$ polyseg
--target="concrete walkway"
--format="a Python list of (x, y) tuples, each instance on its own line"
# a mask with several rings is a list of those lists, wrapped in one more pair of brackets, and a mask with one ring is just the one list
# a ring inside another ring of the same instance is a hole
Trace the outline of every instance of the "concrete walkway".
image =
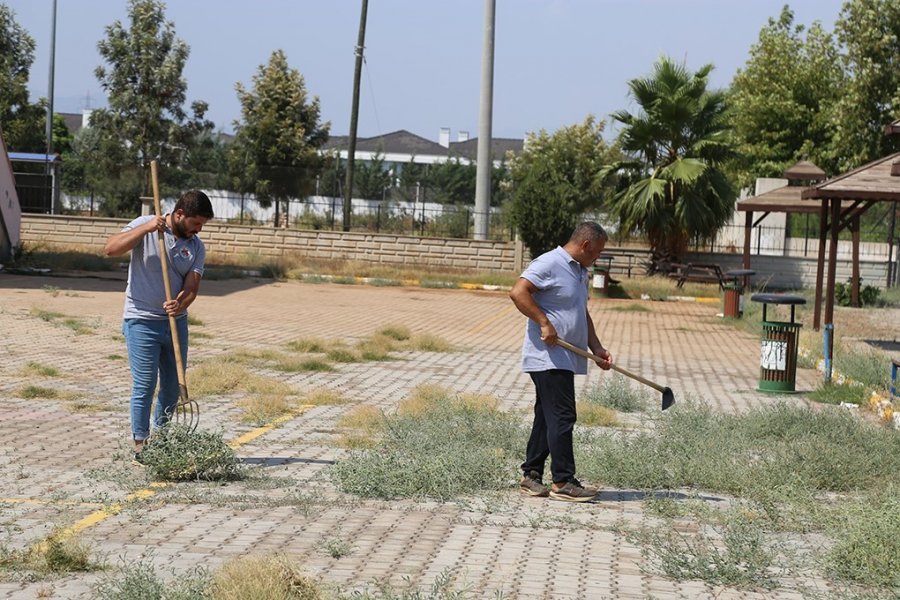
[[(37, 542), (56, 527), (73, 527), (111, 566), (147, 555), (163, 576), (198, 564), (213, 568), (235, 556), (280, 549), (298, 561), (307, 572), (348, 590), (380, 580), (429, 588), (437, 577), (449, 573), (455, 589), (469, 588), (472, 597), (537, 598), (756, 598), (791, 597), (710, 588), (700, 582), (679, 583), (649, 572), (640, 552), (613, 525), (647, 523), (639, 493), (605, 489), (594, 504), (575, 505), (519, 496), (511, 473), (509, 492), (455, 502), (365, 501), (339, 493), (322, 471), (343, 455), (336, 424), (342, 415), (363, 403), (390, 411), (415, 386), (426, 383), (493, 395), (527, 422), (533, 395), (530, 379), (517, 370), (524, 320), (504, 293), (243, 280), (205, 281), (191, 315), (203, 323), (192, 328), (191, 365), (235, 349), (282, 350), (290, 340), (312, 336), (356, 342), (387, 324), (405, 324), (415, 333), (434, 333), (464, 350), (451, 353), (407, 353), (398, 361), (338, 365), (334, 372), (279, 374), (279, 378), (300, 390), (333, 389), (352, 400), (348, 405), (312, 407), (237, 448), (243, 461), (257, 465), (269, 477), (221, 486), (192, 483), (153, 488), (125, 458), (130, 378), (120, 331), (124, 284), (123, 279), (0, 276), (0, 327), (4, 341), (0, 369), (0, 545), (19, 550)], [(728, 413), (776, 400), (756, 392), (760, 341), (715, 318), (720, 306), (693, 303), (591, 300), (599, 334), (621, 365), (671, 387), (681, 399), (691, 394)], [(1, 579), (0, 598), (88, 598), (98, 573), (70, 575), (33, 582)], [(239, 423), (233, 398), (202, 398), (202, 428), (220, 431), (231, 441), (254, 428)], [(25, 385), (49, 386), (100, 408), (99, 412), (72, 411), (70, 401), (20, 398)], [(335, 538), (349, 542), (349, 552), (335, 559), (321, 548)], [(58, 369), (57, 377), (22, 375), (29, 362)], [(597, 369), (575, 381), (581, 391), (607, 375)], [(814, 389), (817, 374), (800, 370), (797, 388)], [(62, 322), (68, 317), (80, 319), (89, 332), (80, 334)], [(620, 310), (637, 303), (647, 311)], [(141, 499), (128, 494), (143, 489)]]

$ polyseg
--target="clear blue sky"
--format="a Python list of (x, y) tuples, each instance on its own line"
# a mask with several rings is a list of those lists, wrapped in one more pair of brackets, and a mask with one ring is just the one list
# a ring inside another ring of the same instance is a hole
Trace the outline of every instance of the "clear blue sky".
[[(695, 69), (709, 61), (715, 65), (711, 83), (724, 88), (743, 64), (767, 19), (779, 15), (784, 0), (497, 0), (493, 137), (523, 137), (528, 131), (552, 130), (581, 121), (590, 113), (605, 119), (610, 112), (629, 107), (626, 81), (649, 73), (657, 57), (668, 54)], [(166, 14), (191, 49), (184, 75), (188, 83), (188, 100), (203, 99), (211, 105), (208, 115), (220, 130), (230, 132), (241, 113), (233, 86), (239, 81), (249, 84), (256, 70), (279, 47), (286, 52), (290, 65), (303, 73), (310, 94), (320, 97), (323, 119), (332, 122), (331, 134), (346, 135), (349, 129), (354, 59), (361, 3), (355, 0), (169, 0)], [(359, 136), (372, 136), (404, 128), (435, 141), (440, 127), (450, 127), (454, 141), (460, 129), (477, 136), (484, 0), (370, 0), (360, 104)], [(105, 97), (93, 73), (101, 61), (96, 48), (107, 24), (126, 19), (126, 0), (58, 0), (55, 90), (55, 112), (81, 112), (90, 96), (91, 107), (105, 106)], [(1, 0), (13, 9), (19, 22), (38, 43), (29, 86), (33, 97), (47, 96), (52, 0)], [(798, 22), (807, 25), (817, 20), (831, 31), (843, 0), (798, 0), (789, 3)]]

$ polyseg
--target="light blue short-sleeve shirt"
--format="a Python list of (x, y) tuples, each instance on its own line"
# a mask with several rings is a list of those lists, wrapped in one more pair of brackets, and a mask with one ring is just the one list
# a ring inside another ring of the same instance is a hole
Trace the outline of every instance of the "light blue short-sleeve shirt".
[[(158, 235), (156, 231), (144, 236), (131, 251), (125, 299), (124, 319), (167, 319), (168, 315), (162, 307), (166, 299), (159, 253)], [(165, 240), (168, 253), (169, 278), (173, 297), (177, 295), (183, 287), (185, 277), (192, 271), (202, 275), (204, 271), (205, 257), (205, 248), (203, 242), (195, 235), (188, 239), (177, 238), (168, 227), (165, 232)], [(139, 217), (128, 224), (122, 231), (127, 231), (141, 226), (156, 217), (152, 215)]]
[[(587, 348), (588, 334), (587, 325), (588, 271), (560, 246), (541, 255), (532, 261), (520, 276), (533, 284), (538, 290), (532, 295), (536, 303), (546, 315), (556, 330), (559, 337), (581, 348)], [(540, 325), (528, 318), (522, 351), (522, 369), (525, 373), (555, 369), (569, 370), (576, 374), (587, 374), (587, 360), (559, 346), (548, 347), (541, 339)]]

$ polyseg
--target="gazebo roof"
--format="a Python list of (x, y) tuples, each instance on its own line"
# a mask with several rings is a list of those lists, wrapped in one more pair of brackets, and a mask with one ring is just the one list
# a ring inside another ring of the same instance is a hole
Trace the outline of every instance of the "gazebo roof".
[(783, 177), (791, 181), (801, 180), (821, 181), (827, 178), (826, 172), (811, 162), (806, 160), (801, 160), (791, 167), (784, 171)]
[(880, 201), (900, 201), (900, 169), (894, 166), (900, 159), (900, 152), (879, 159), (841, 175), (804, 189), (800, 197), (805, 201), (814, 200), (833, 199), (863, 201), (869, 200)]
[(888, 136), (900, 134), (900, 119), (893, 121), (885, 126), (885, 130), (884, 132), (886, 136)]
[[(821, 211), (818, 204), (801, 200), (802, 191), (810, 189), (802, 186), (784, 186), (737, 202), (736, 210), (740, 212), (772, 212), (795, 213), (817, 213)], [(841, 205), (851, 206), (849, 202)]]

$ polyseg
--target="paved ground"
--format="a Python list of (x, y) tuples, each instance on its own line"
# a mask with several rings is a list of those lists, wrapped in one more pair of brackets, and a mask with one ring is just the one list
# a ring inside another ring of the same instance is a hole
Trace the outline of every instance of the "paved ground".
[[(202, 321), (191, 347), (191, 365), (233, 349), (281, 349), (292, 339), (313, 336), (359, 340), (387, 323), (404, 323), (414, 332), (435, 333), (464, 350), (451, 353), (407, 353), (400, 361), (340, 365), (335, 372), (280, 374), (281, 379), (301, 390), (334, 388), (353, 400), (349, 405), (314, 407), (240, 445), (238, 455), (280, 484), (260, 490), (261, 483), (237, 483), (222, 487), (192, 484), (150, 489), (124, 458), (130, 378), (119, 331), (124, 282), (119, 279), (26, 277), (0, 274), (0, 327), (4, 341), (0, 363), (0, 543), (9, 548), (26, 548), (56, 527), (78, 527), (80, 536), (112, 564), (146, 555), (161, 569), (217, 565), (236, 555), (280, 549), (326, 581), (353, 589), (378, 579), (427, 587), (443, 573), (450, 573), (457, 588), (468, 586), (472, 597), (539, 598), (752, 598), (776, 596), (709, 588), (698, 582), (681, 583), (648, 573), (640, 552), (610, 525), (619, 522), (639, 524), (651, 518), (643, 514), (641, 493), (606, 489), (593, 504), (575, 505), (519, 496), (512, 482), (509, 492), (450, 503), (362, 501), (341, 495), (322, 472), (343, 455), (335, 425), (340, 416), (362, 403), (390, 410), (414, 387), (425, 382), (494, 395), (525, 420), (533, 398), (529, 379), (517, 371), (524, 319), (513, 308), (505, 293), (239, 280), (206, 282), (191, 314)], [(591, 310), (601, 337), (622, 365), (673, 388), (678, 396), (694, 395), (729, 413), (774, 400), (757, 392), (759, 341), (716, 319), (717, 304), (643, 302), (648, 311), (617, 311), (632, 301), (592, 300)], [(96, 573), (33, 581), (0, 581), (0, 598), (89, 598)], [(233, 398), (202, 398), (202, 427), (221, 431), (232, 441), (253, 428), (237, 423)], [(20, 389), (29, 384), (58, 388), (106, 409), (91, 414), (72, 410), (70, 402), (19, 398)], [(350, 543), (349, 553), (335, 559), (321, 549), (325, 541), (338, 538)], [(58, 368), (58, 377), (22, 376), (28, 362)], [(79, 335), (51, 313), (82, 319), (92, 332)], [(817, 374), (800, 370), (797, 388), (813, 389)], [(606, 375), (596, 370), (575, 380), (580, 390)], [(133, 489), (146, 489), (142, 498), (127, 497)], [(122, 511), (101, 510), (122, 502)]]

